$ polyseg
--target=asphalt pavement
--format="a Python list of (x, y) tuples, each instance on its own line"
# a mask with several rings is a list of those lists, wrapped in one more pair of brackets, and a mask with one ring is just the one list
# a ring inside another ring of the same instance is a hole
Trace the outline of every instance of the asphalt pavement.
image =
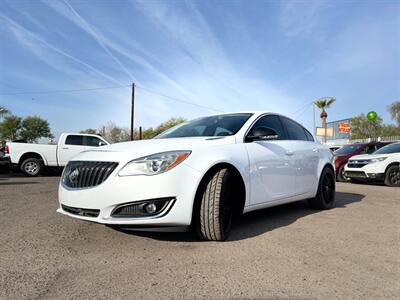
[(234, 228), (230, 238), (225, 242), (201, 242), (189, 233), (152, 233), (122, 232), (102, 225), (76, 220), (56, 213), (57, 205), (57, 188), (59, 177), (55, 176), (28, 178), (17, 176), (0, 175), (0, 299), (84, 299), (88, 298), (103, 299), (119, 298), (138, 299), (251, 299), (400, 299), (400, 189), (376, 185), (362, 185), (343, 183), (337, 184), (337, 203), (334, 209), (327, 211), (317, 211), (309, 209), (304, 201), (264, 210), (244, 215)]

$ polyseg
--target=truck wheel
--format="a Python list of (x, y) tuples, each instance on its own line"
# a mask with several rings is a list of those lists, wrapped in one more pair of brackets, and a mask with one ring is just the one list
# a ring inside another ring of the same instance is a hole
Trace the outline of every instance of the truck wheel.
[(337, 173), (337, 180), (340, 182), (346, 182), (350, 181), (348, 177), (346, 177), (344, 173), (346, 172), (344, 171), (345, 165), (342, 165), (339, 169)]
[(318, 191), (316, 197), (308, 200), (310, 207), (321, 210), (331, 209), (334, 205), (335, 199), (335, 183), (334, 172), (330, 168), (326, 167), (323, 171), (320, 178), (319, 182)]
[(233, 216), (233, 208), (231, 198), (232, 194), (227, 183), (229, 177), (229, 173), (227, 169), (223, 168), (224, 169), (217, 170), (209, 179), (201, 195), (201, 201), (196, 213), (195, 226), (197, 234), (202, 240), (217, 241), (223, 241), (228, 237), (231, 228)]
[(395, 187), (399, 187), (400, 185), (400, 167), (396, 165), (392, 165), (386, 170), (385, 175), (385, 182), (384, 180), (385, 185)]
[(40, 175), (43, 169), (43, 164), (39, 159), (35, 158), (29, 158), (25, 160), (22, 163), (20, 168), (23, 173), (25, 176), (34, 177)]

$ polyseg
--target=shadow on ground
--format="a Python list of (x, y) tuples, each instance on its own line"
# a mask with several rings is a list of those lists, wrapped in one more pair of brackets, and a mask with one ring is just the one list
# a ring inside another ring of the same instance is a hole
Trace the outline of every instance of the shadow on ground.
[[(309, 208), (306, 201), (299, 201), (301, 202), (296, 202), (260, 210), (243, 215), (234, 225), (228, 241), (235, 241), (242, 240), (260, 235), (278, 228), (290, 225), (300, 218), (320, 212), (319, 210), (314, 210)], [(163, 241), (181, 241), (186, 242), (198, 240), (194, 234), (190, 232), (177, 233), (173, 232), (147, 232), (135, 231), (118, 228), (112, 228), (126, 234), (136, 235)], [(348, 205), (362, 200), (365, 196), (360, 194), (340, 192), (336, 192), (336, 200), (335, 209), (345, 208)]]

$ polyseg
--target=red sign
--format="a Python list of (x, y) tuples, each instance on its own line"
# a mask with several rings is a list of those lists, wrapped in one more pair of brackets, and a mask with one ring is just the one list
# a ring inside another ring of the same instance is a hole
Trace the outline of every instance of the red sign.
[(349, 122), (341, 122), (339, 123), (338, 132), (341, 133), (349, 133), (350, 131), (350, 126)]

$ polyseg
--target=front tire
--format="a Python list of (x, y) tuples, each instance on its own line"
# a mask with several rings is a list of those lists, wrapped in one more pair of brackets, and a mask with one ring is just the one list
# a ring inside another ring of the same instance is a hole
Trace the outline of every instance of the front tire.
[(345, 172), (344, 167), (345, 169), (345, 165), (346, 164), (342, 165), (339, 169), (337, 173), (337, 180), (340, 182), (349, 182), (350, 180), (349, 178), (345, 176)]
[(385, 185), (393, 187), (400, 187), (400, 167), (397, 165), (393, 165), (388, 168), (385, 173), (385, 182), (384, 180)]
[(30, 177), (34, 177), (38, 176), (42, 173), (43, 169), (43, 164), (40, 159), (34, 158), (29, 158), (25, 160), (24, 160), (21, 165), (20, 168), (24, 175)]
[(210, 176), (201, 195), (201, 201), (196, 213), (197, 215), (195, 221), (196, 232), (200, 239), (211, 241), (222, 241), (228, 238), (231, 229), (233, 216), (233, 208), (231, 199), (231, 195), (228, 183), (229, 174), (228, 169), (224, 168), (218, 170)]
[(320, 178), (318, 187), (318, 191), (316, 197), (308, 200), (310, 207), (315, 209), (324, 210), (333, 208), (335, 201), (335, 179), (334, 172), (327, 166), (323, 171)]

